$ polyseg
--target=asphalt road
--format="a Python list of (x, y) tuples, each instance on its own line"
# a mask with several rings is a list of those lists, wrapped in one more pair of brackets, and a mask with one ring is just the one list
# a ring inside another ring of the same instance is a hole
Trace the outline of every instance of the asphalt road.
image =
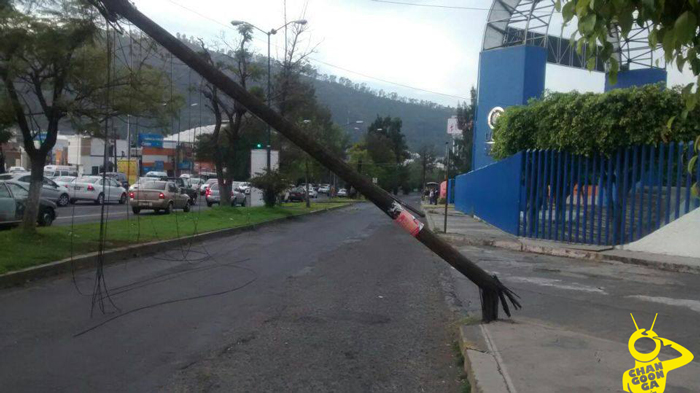
[(310, 216), (255, 231), (141, 259), (131, 259), (104, 269), (110, 297), (117, 309), (104, 296), (105, 314), (96, 308), (90, 317), (95, 271), (81, 271), (72, 282), (70, 276), (37, 282), (22, 288), (0, 291), (0, 380), (4, 390), (16, 392), (56, 391), (145, 392), (213, 391), (228, 392), (456, 392), (459, 374), (451, 347), (455, 337), (454, 314), (448, 306), (442, 285), (450, 280), (447, 266), (368, 203), (328, 213)]
[[(514, 320), (528, 320), (538, 324), (553, 326), (626, 345), (630, 335), (636, 329), (629, 314), (633, 314), (640, 328), (649, 328), (658, 312), (654, 331), (679, 343), (695, 354), (700, 354), (700, 275), (670, 272), (634, 265), (618, 263), (611, 264), (575, 259), (517, 252), (500, 249), (480, 247), (461, 247), (461, 251), (485, 269), (495, 274), (509, 287), (521, 296), (523, 308), (514, 312)], [(454, 272), (454, 278), (459, 284), (455, 288), (464, 306), (474, 315), (480, 315), (478, 292), (465, 278)], [(639, 342), (645, 353), (651, 351), (652, 345), (644, 346)]]
[[(53, 225), (67, 225), (83, 223), (99, 222), (101, 215), (101, 206), (88, 201), (79, 201), (64, 207), (60, 207), (56, 210), (58, 216)], [(133, 214), (130, 208), (127, 204), (123, 205), (113, 202), (105, 205), (105, 215), (108, 220), (121, 220), (126, 219), (127, 215), (132, 216)], [(204, 196), (198, 196), (196, 205), (192, 207), (194, 212), (197, 209), (208, 209)], [(323, 194), (313, 201), (328, 199)], [(140, 214), (148, 215), (154, 213), (150, 211), (145, 211)]]

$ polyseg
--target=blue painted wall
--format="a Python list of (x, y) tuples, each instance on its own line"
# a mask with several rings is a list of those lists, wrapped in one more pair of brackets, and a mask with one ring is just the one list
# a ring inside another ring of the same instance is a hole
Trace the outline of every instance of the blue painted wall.
[(664, 69), (650, 68), (648, 69), (641, 69), (626, 71), (622, 71), (618, 73), (618, 79), (616, 85), (610, 85), (607, 74), (606, 77), (605, 91), (609, 91), (614, 89), (631, 87), (662, 82), (665, 84), (667, 80), (667, 73)]
[(528, 99), (541, 96), (544, 90), (546, 67), (546, 49), (541, 47), (527, 46), (517, 46), (480, 52), (480, 58), (476, 120), (473, 149), (473, 168), (478, 169), (495, 162), (489, 155), (490, 146), (485, 143), (490, 140), (491, 130), (488, 125), (487, 118), (490, 111), (497, 106), (505, 108), (509, 106), (526, 104)]
[(518, 235), (520, 208), (521, 186), (523, 153), (520, 152), (508, 158), (482, 168), (456, 177), (455, 186), (455, 205), (456, 209), (465, 213), (475, 215), (489, 223), (507, 232)]

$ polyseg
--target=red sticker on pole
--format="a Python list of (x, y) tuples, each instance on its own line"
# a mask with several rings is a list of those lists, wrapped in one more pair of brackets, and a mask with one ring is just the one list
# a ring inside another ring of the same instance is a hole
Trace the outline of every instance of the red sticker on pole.
[(421, 222), (412, 215), (406, 211), (401, 211), (401, 212), (394, 221), (397, 223), (405, 230), (415, 237), (420, 232), (423, 227), (423, 223)]

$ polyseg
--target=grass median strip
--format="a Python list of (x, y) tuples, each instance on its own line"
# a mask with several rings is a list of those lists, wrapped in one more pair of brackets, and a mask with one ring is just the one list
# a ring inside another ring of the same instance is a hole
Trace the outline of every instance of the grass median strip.
[[(312, 203), (311, 208), (306, 208), (303, 203), (290, 203), (272, 208), (259, 207), (243, 208), (222, 207), (204, 208), (200, 211), (185, 213), (178, 211), (171, 215), (155, 214), (146, 214), (138, 216), (130, 216), (129, 220), (111, 220), (106, 223), (106, 249), (115, 248), (133, 244), (184, 237), (206, 232), (255, 224), (291, 216), (301, 215), (319, 210), (345, 205), (348, 202), (331, 202), (329, 203)], [(74, 224), (71, 232), (71, 226), (56, 226), (45, 228), (38, 228), (36, 235), (28, 236), (15, 229), (0, 231), (0, 274), (67, 258), (72, 255), (77, 255), (97, 251), (99, 243), (99, 223)], [(122, 211), (123, 208), (110, 207), (111, 212)]]

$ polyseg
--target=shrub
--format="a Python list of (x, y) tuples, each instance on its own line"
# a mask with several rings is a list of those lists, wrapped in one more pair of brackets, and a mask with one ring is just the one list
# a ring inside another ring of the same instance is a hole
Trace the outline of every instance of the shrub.
[[(491, 155), (497, 159), (503, 159), (519, 151), (530, 149), (554, 149), (577, 154), (590, 155), (595, 152), (611, 153), (621, 147), (675, 141), (689, 141), (700, 135), (700, 107), (688, 113), (686, 118), (681, 117), (684, 107), (679, 89), (665, 89), (660, 85), (647, 85), (640, 87), (613, 90), (602, 94), (590, 93), (547, 93), (542, 99), (531, 99), (527, 105), (508, 108), (499, 119), (494, 130), (494, 143)], [(672, 117), (671, 128), (667, 127)]]

